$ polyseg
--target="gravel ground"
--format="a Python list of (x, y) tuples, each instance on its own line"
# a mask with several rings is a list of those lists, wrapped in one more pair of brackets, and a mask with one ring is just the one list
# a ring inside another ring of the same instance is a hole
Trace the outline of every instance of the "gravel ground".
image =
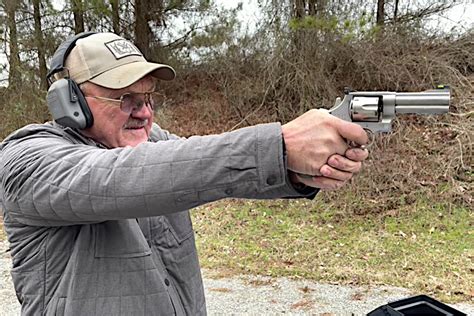
[[(215, 278), (213, 271), (204, 270), (203, 272), (208, 312), (209, 315), (322, 315), (326, 316), (335, 315), (363, 315), (378, 307), (391, 301), (415, 295), (405, 288), (387, 287), (358, 287), (323, 284), (306, 280), (296, 280), (285, 278), (274, 278), (243, 275), (221, 278)], [(0, 316), (20, 315), (20, 307), (15, 296), (9, 271), (11, 264), (9, 255), (6, 251), (8, 247), (6, 241), (0, 241)], [(474, 305), (464, 304), (454, 304), (453, 307), (469, 315), (474, 315)]]

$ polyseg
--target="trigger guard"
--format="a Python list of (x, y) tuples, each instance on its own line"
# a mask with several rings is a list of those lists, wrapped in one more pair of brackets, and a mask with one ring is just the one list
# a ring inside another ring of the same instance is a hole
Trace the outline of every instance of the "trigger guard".
[(369, 139), (369, 143), (366, 145), (362, 145), (361, 148), (365, 149), (369, 149), (375, 142), (375, 134), (372, 130), (365, 128), (364, 129), (367, 134)]

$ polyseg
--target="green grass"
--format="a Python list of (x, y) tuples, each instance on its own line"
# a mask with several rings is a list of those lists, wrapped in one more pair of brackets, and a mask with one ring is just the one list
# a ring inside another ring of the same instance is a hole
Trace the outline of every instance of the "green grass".
[(204, 267), (218, 269), (224, 273), (251, 273), (274, 276), (303, 277), (325, 282), (335, 282), (343, 284), (371, 285), (382, 284), (411, 288), (415, 293), (433, 295), (446, 302), (468, 301), (473, 299), (474, 271), (473, 260), (474, 256), (473, 213), (465, 207), (451, 207), (441, 204), (431, 205), (429, 201), (416, 202), (385, 213), (358, 215), (336, 209), (317, 199), (313, 201), (294, 200), (258, 201), (222, 201), (196, 209), (193, 214), (201, 263)]

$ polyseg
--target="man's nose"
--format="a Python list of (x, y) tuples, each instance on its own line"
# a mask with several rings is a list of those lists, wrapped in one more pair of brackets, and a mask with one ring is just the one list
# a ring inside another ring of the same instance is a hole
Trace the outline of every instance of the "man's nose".
[(148, 119), (151, 117), (152, 117), (152, 109), (145, 103), (138, 109), (134, 109), (131, 114), (131, 116), (135, 118)]

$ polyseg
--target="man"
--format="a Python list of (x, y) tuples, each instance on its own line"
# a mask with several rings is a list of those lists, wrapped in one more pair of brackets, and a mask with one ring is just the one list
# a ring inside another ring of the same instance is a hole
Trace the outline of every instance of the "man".
[[(10, 244), (13, 261), (12, 277), (24, 315), (200, 315), (206, 313), (204, 293), (191, 222), (188, 209), (212, 201), (228, 197), (249, 198), (314, 197), (318, 189), (337, 189), (359, 171), (368, 152), (359, 148), (348, 148), (348, 141), (364, 145), (368, 138), (360, 126), (339, 120), (323, 111), (312, 110), (282, 126), (278, 123), (258, 125), (219, 135), (199, 136), (183, 139), (169, 133), (153, 123), (154, 92), (158, 80), (174, 79), (174, 70), (169, 66), (147, 62), (133, 44), (114, 34), (98, 33), (81, 37), (68, 46), (60, 48), (56, 54), (64, 54), (67, 79), (79, 85), (92, 118), (88, 125), (78, 128), (60, 125), (56, 122), (27, 126), (8, 136), (0, 146), (0, 196), (3, 201), (4, 224)], [(57, 99), (64, 91), (56, 92), (53, 84), (48, 93), (48, 106), (56, 114)], [(70, 118), (73, 122), (79, 114), (74, 111)], [(71, 93), (71, 82), (65, 81)]]

